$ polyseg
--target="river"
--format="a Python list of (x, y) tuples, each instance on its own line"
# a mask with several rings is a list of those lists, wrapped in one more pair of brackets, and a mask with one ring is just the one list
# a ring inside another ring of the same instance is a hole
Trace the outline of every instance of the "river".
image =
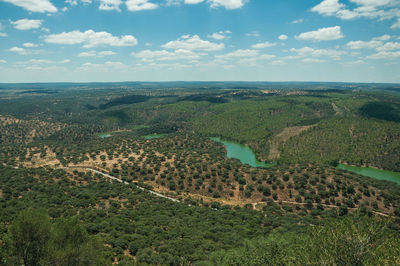
[(341, 164), (340, 164), (336, 167), (343, 170), (345, 170), (350, 171), (361, 175), (370, 177), (381, 180), (385, 180), (394, 182), (398, 184), (400, 184), (400, 173), (377, 169), (376, 168), (364, 167), (353, 166)]
[(226, 148), (227, 152), (227, 156), (228, 158), (232, 158), (239, 159), (241, 163), (251, 165), (249, 166), (256, 167), (262, 167), (266, 168), (275, 165), (275, 163), (265, 163), (257, 160), (256, 157), (255, 153), (248, 147), (234, 142), (222, 140), (220, 138), (216, 137), (212, 137), (211, 140), (222, 143)]
[(100, 133), (98, 134), (97, 135), (97, 136), (104, 139), (104, 138), (108, 138), (112, 136), (111, 134), (107, 133)]
[(157, 139), (165, 136), (167, 134), (149, 134), (151, 135), (147, 135), (143, 136), (144, 138), (148, 140), (151, 139)]
[[(227, 157), (232, 158), (239, 159), (243, 164), (247, 164), (253, 167), (271, 167), (277, 163), (266, 163), (258, 161), (253, 151), (249, 147), (230, 141), (225, 141), (218, 137), (211, 137), (210, 139), (214, 141), (222, 143), (225, 147), (227, 151)], [(350, 171), (361, 175), (381, 180), (391, 181), (400, 184), (400, 172), (394, 172), (367, 167), (359, 167), (340, 164), (336, 167), (343, 170)]]

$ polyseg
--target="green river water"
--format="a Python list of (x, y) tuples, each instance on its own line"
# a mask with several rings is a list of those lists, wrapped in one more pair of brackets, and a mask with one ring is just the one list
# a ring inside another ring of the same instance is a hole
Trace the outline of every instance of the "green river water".
[(112, 136), (111, 134), (107, 133), (99, 133), (101, 134), (97, 134), (97, 136), (104, 139), (104, 138), (108, 138)]
[(211, 140), (222, 143), (226, 148), (227, 152), (227, 156), (228, 158), (232, 158), (239, 159), (243, 164), (247, 164), (253, 167), (270, 167), (276, 164), (274, 163), (266, 163), (258, 161), (253, 151), (248, 147), (234, 142), (222, 140), (220, 138), (216, 137), (212, 137)]
[[(253, 167), (271, 167), (277, 163), (266, 163), (258, 161), (253, 151), (249, 147), (230, 141), (221, 140), (221, 138), (216, 137), (212, 137), (211, 140), (222, 143), (225, 147), (227, 151), (227, 157), (232, 158), (239, 159), (243, 164), (247, 164)], [(361, 167), (339, 164), (336, 168), (349, 171), (365, 176), (381, 180), (385, 180), (394, 182), (400, 185), (400, 173), (383, 170), (367, 167)]]
[(152, 134), (143, 136), (145, 139), (155, 139), (160, 138), (166, 135), (164, 134)]
[(398, 184), (400, 184), (400, 173), (383, 170), (367, 167), (360, 167), (341, 164), (340, 164), (336, 167), (343, 170), (347, 170), (361, 175), (370, 177), (381, 180), (385, 180), (394, 182)]

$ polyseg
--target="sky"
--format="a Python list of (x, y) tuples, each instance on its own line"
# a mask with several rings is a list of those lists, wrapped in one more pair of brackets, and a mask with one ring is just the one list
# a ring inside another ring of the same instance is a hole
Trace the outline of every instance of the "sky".
[(0, 82), (99, 82), (134, 81), (312, 81), (400, 83), (400, 0), (0, 0)]

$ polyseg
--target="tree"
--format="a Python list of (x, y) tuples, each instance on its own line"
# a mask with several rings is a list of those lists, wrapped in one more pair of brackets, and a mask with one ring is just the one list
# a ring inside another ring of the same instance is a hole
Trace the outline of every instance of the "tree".
[(47, 259), (49, 263), (57, 265), (69, 265), (73, 266), (84, 265), (105, 265), (105, 264), (100, 253), (102, 249), (102, 245), (95, 240), (90, 238), (78, 219), (75, 216), (74, 218), (64, 219), (60, 219), (55, 225), (53, 231), (54, 231), (53, 238), (51, 242), (51, 251)]
[(42, 259), (46, 256), (49, 246), (49, 241), (51, 237), (51, 226), (49, 218), (44, 212), (31, 209), (22, 211), (19, 215), (13, 222), (10, 227), (10, 235), (12, 243), (12, 253), (17, 259), (17, 260), (25, 265), (38, 265)]
[(343, 205), (341, 205), (339, 211), (339, 215), (342, 216), (346, 215), (348, 213), (348, 209), (347, 206)]
[(299, 264), (310, 265), (382, 265), (386, 264), (397, 265), (400, 263), (400, 259), (399, 255), (400, 249), (399, 240), (396, 232), (389, 229), (385, 221), (378, 219), (364, 216), (354, 217), (346, 216), (330, 221), (326, 225), (310, 229), (310, 237), (297, 248), (298, 256), (303, 257)]

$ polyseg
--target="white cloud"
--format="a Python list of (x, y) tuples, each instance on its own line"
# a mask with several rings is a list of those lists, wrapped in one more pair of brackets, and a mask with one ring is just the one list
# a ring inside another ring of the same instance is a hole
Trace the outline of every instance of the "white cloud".
[(227, 54), (214, 56), (217, 58), (222, 58), (226, 59), (231, 58), (248, 57), (254, 57), (259, 55), (259, 51), (258, 50), (246, 49), (239, 49), (237, 50)]
[(305, 58), (301, 61), (307, 63), (319, 63), (326, 62), (326, 60), (324, 60), (316, 58)]
[[(78, 5), (79, 0), (78, 2), (78, 0), (65, 0), (65, 3), (67, 3), (71, 5), (72, 6)], [(84, 4), (88, 4), (92, 3), (92, 0), (80, 0), (81, 3), (82, 2)]]
[(80, 57), (96, 57), (97, 55), (95, 51), (88, 51), (86, 52), (82, 52), (77, 55)]
[[(208, 5), (209, 3), (211, 8), (216, 8), (223, 7), (229, 10), (242, 8), (249, 0), (207, 0)], [(183, 2), (186, 4), (198, 4), (206, 1), (204, 0), (184, 0)]]
[(396, 18), (397, 22), (394, 23), (391, 28), (393, 29), (400, 28), (400, 9), (399, 11), (400, 4), (400, 0), (351, 0), (349, 1), (357, 6), (353, 10), (349, 9), (343, 4), (338, 1), (340, 0), (323, 0), (321, 3), (311, 9), (311, 11), (316, 12), (322, 15), (327, 16), (335, 16), (341, 19), (348, 20), (359, 18), (363, 18), (376, 19), (383, 20)]
[(166, 0), (166, 6), (177, 6), (181, 4), (182, 0)]
[(386, 34), (381, 36), (373, 38), (372, 40), (385, 41), (386, 41), (392, 38), (390, 35)]
[(21, 65), (37, 65), (54, 64), (63, 64), (71, 62), (69, 61), (71, 60), (67, 59), (60, 61), (55, 61), (44, 59), (29, 59), (31, 60), (21, 62), (17, 62), (16, 64)]
[(184, 0), (184, 3), (187, 4), (197, 4), (202, 2), (205, 0)]
[(224, 65), (228, 64), (228, 61), (234, 62), (235, 65), (240, 64), (248, 66), (256, 66), (258, 61), (261, 60), (269, 60), (276, 57), (275, 55), (267, 54), (260, 54), (260, 50), (248, 49), (239, 49), (232, 52), (225, 54), (220, 55), (216, 55), (215, 58), (214, 63), (218, 64), (222, 64)]
[(208, 36), (210, 38), (214, 38), (212, 39), (219, 40), (228, 39), (230, 38), (229, 34), (233, 33), (232, 32), (228, 30), (224, 31), (222, 31), (216, 32)]
[(257, 37), (255, 38), (260, 37), (260, 35), (258, 31), (255, 31), (247, 33), (246, 32), (245, 36), (250, 37)]
[(208, 0), (209, 3), (212, 8), (217, 8), (222, 6), (223, 7), (227, 9), (235, 9), (242, 8), (245, 3), (249, 1), (247, 0)]
[(78, 0), (65, 0), (65, 3), (67, 3), (71, 5), (72, 6), (74, 6), (78, 4)]
[(286, 63), (284, 61), (280, 60), (275, 60), (270, 63), (273, 65), (285, 65)]
[(354, 50), (359, 49), (369, 48), (370, 49), (375, 48), (383, 44), (382, 43), (381, 41), (374, 40), (370, 40), (372, 41), (351, 41), (346, 44), (347, 47)]
[(381, 36), (373, 38), (369, 41), (352, 41), (346, 44), (351, 49), (363, 49), (367, 48), (371, 49), (375, 49), (375, 53), (365, 57), (367, 59), (397, 59), (400, 55), (400, 42), (392, 41), (388, 41), (391, 39), (395, 39), (395, 36), (391, 36), (387, 34)]
[(394, 59), (398, 57), (400, 57), (400, 50), (396, 51), (380, 51), (376, 53), (366, 57), (368, 59)]
[(269, 47), (272, 47), (276, 45), (275, 43), (271, 43), (267, 41), (267, 42), (262, 43), (258, 43), (251, 46), (253, 48), (257, 49), (261, 49)]
[(213, 51), (221, 50), (224, 48), (224, 44), (221, 43), (219, 44), (204, 40), (203, 40), (197, 35), (189, 36), (191, 35), (184, 35), (174, 41), (171, 41), (161, 46), (164, 48), (178, 50), (176, 49), (192, 50)]
[(301, 19), (295, 20), (290, 23), (292, 24), (298, 24), (303, 22), (304, 21), (301, 17)]
[(21, 20), (13, 21), (10, 23), (13, 24), (15, 29), (22, 30), (27, 30), (40, 28), (41, 24), (42, 24), (42, 20), (37, 20), (23, 19), (19, 19)]
[(117, 54), (116, 53), (112, 51), (102, 51), (97, 54), (100, 56), (109, 56)]
[(135, 37), (131, 35), (125, 35), (120, 37), (114, 36), (107, 32), (96, 32), (92, 30), (88, 30), (84, 32), (81, 32), (76, 30), (71, 32), (63, 32), (58, 34), (54, 34), (45, 36), (45, 41), (49, 43), (62, 44), (70, 44), (68, 45), (77, 44), (83, 44), (83, 48), (89, 48), (102, 45), (117, 46), (134, 46), (138, 43)]
[(52, 63), (52, 61), (44, 59), (31, 59), (26, 63), (35, 64), (48, 64)]
[(381, 36), (373, 38), (369, 41), (351, 41), (346, 44), (347, 47), (354, 50), (361, 49), (371, 49), (375, 48), (380, 49), (379, 47), (382, 47), (384, 41), (387, 41), (391, 39), (391, 36), (386, 34)]
[(357, 3), (355, 4), (366, 6), (370, 6), (375, 7), (387, 5), (391, 3), (397, 2), (396, 1), (396, 0), (392, 1), (394, 0), (350, 0), (350, 2)]
[(353, 67), (357, 65), (360, 65), (365, 64), (365, 61), (364, 61), (360, 59), (359, 60), (344, 62), (339, 63), (346, 67)]
[(124, 63), (116, 61), (108, 61), (104, 63), (105, 66), (110, 67), (117, 69), (119, 69), (127, 67), (128, 66), (124, 64)]
[(191, 60), (198, 59), (205, 54), (200, 53), (196, 53), (192, 51), (183, 49), (179, 49), (177, 50), (172, 52), (165, 50), (159, 50), (155, 51), (149, 50), (144, 50), (136, 53), (132, 53), (132, 55), (138, 58), (142, 59), (142, 61), (151, 62), (155, 60), (163, 61), (186, 60)]
[(297, 56), (287, 57), (289, 59), (293, 59), (305, 57), (329, 57), (336, 60), (339, 60), (341, 55), (346, 54), (346, 52), (344, 51), (340, 51), (332, 49), (316, 49), (309, 47), (304, 47), (302, 48), (297, 49), (295, 48), (291, 48), (290, 51), (291, 52), (297, 53)]
[(115, 55), (116, 53), (112, 51), (105, 51), (97, 52), (93, 50), (85, 52), (83, 52), (79, 53), (78, 56), (81, 57), (101, 57)]
[(128, 66), (121, 62), (115, 61), (108, 61), (106, 62), (101, 64), (97, 64), (89, 62), (83, 64), (76, 70), (81, 71), (91, 71), (98, 72), (96, 71), (102, 72), (106, 72), (110, 70), (124, 70), (128, 68)]
[(322, 15), (335, 15), (338, 11), (342, 10), (345, 6), (344, 4), (340, 4), (338, 0), (323, 0), (321, 3), (311, 9), (311, 11), (316, 12)]
[(26, 42), (28, 43), (24, 43), (23, 46), (28, 48), (37, 47), (39, 46), (36, 44), (32, 44), (34, 43)]
[(277, 57), (275, 55), (267, 54), (264, 54), (260, 55), (258, 59), (264, 60), (268, 60)]
[(386, 43), (382, 46), (375, 48), (379, 51), (385, 51), (400, 50), (400, 42), (388, 42)]
[(46, 12), (57, 12), (57, 8), (48, 0), (2, 0), (2, 1), (10, 3), (23, 8), (31, 12), (45, 13)]
[(182, 69), (191, 68), (192, 66), (193, 65), (178, 63), (153, 63), (155, 62), (148, 64), (147, 67), (151, 67), (152, 69), (157, 68), (164, 70), (166, 69), (171, 70)]
[(265, 54), (261, 54), (260, 55), (259, 50), (249, 49), (239, 49), (232, 52), (226, 54), (218, 55), (215, 56), (216, 60), (215, 62), (218, 63), (225, 63), (229, 60), (234, 60), (238, 64), (250, 64), (254, 66), (258, 60), (269, 60), (276, 57), (274, 56), (276, 55)]
[(100, 4), (99, 9), (102, 10), (110, 11), (111, 10), (121, 11), (120, 8), (121, 3), (122, 5), (122, 1), (120, 0), (100, 0)]
[(0, 59), (0, 63), (5, 64), (7, 63), (7, 61), (2, 59)]
[(331, 27), (321, 28), (317, 30), (308, 32), (301, 33), (300, 35), (295, 36), (295, 38), (301, 40), (320, 41), (324, 41), (335, 40), (340, 39), (344, 37), (343, 33), (341, 31), (341, 27), (339, 26), (333, 26), (335, 27)]
[(8, 50), (8, 51), (17, 53), (21, 55), (27, 55), (33, 53), (29, 50), (24, 48), (18, 47), (13, 47)]
[(288, 38), (288, 36), (284, 34), (282, 34), (277, 38), (280, 40), (287, 40)]
[(400, 18), (398, 18), (396, 22), (391, 26), (391, 29), (399, 29), (400, 27)]
[(147, 0), (127, 0), (125, 3), (127, 7), (128, 10), (131, 11), (135, 12), (136, 11), (147, 10), (151, 10), (155, 9), (159, 7), (157, 4), (152, 3)]

